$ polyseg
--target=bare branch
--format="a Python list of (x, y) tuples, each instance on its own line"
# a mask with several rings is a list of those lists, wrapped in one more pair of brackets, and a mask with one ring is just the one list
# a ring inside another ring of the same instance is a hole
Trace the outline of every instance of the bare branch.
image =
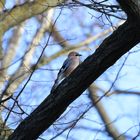
[(12, 9), (9, 11), (7, 11), (1, 15), (0, 20), (1, 21), (0, 24), (0, 34), (2, 34), (7, 30), (12, 27), (20, 23), (33, 16), (40, 14), (49, 9), (53, 7), (55, 7), (63, 3), (65, 1), (63, 0), (36, 0), (32, 2), (28, 2), (28, 1), (21, 5), (17, 5)]
[(105, 110), (101, 101), (96, 104), (95, 104), (99, 97), (98, 98), (96, 87), (95, 87), (92, 85), (91, 84), (89, 88), (88, 89), (90, 94), (91, 100), (92, 98), (93, 103), (95, 106), (97, 110), (100, 115), (101, 118), (105, 124), (105, 127), (110, 136), (114, 139), (121, 140), (125, 140), (125, 137), (120, 134), (117, 129), (114, 125), (109, 116)]
[[(112, 35), (105, 39), (101, 45), (96, 51), (93, 55), (89, 56), (76, 70), (57, 87), (55, 91), (48, 96), (41, 104), (38, 108), (33, 111), (30, 116), (25, 119), (17, 128), (14, 133), (10, 136), (9, 140), (19, 139), (26, 139), (30, 137), (31, 139), (35, 139), (52, 124), (61, 114), (65, 111), (69, 104), (82, 94), (83, 91), (87, 89), (89, 85), (101, 75), (104, 71), (115, 63), (122, 55), (128, 51), (138, 43), (140, 42), (140, 33), (138, 29), (136, 29), (140, 26), (136, 24), (130, 24), (126, 22), (118, 28)], [(129, 40), (127, 39), (129, 36)]]

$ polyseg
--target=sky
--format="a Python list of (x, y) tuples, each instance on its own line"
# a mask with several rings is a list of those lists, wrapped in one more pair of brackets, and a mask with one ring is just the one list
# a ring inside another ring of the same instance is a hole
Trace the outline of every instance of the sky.
[[(66, 7), (63, 11), (56, 24), (60, 33), (62, 34), (65, 39), (69, 40), (71, 44), (77, 43), (85, 39), (89, 35), (96, 35), (101, 32), (111, 27), (110, 23), (104, 18), (104, 24), (99, 17), (99, 13), (93, 11), (86, 8), (75, 8), (67, 9)], [(140, 57), (139, 45), (137, 45), (129, 52), (123, 56), (111, 67), (95, 81), (95, 84), (102, 88), (105, 92), (99, 91), (99, 95), (102, 95), (109, 90), (117, 75), (117, 79), (114, 84), (110, 91), (112, 91), (116, 89), (134, 91), (140, 91), (140, 70), (139, 55)], [(117, 128), (122, 133), (127, 131), (126, 135), (133, 137), (136, 136), (139, 130), (140, 116), (140, 97), (136, 95), (129, 94), (125, 94), (113, 95), (102, 99), (102, 102), (107, 112)], [(19, 99), (20, 103), (23, 104), (23, 108), (29, 113), (38, 105), (42, 102), (44, 98), (48, 95), (50, 90), (57, 75), (58, 70), (54, 71), (50, 71), (42, 70), (41, 73), (38, 69), (34, 74), (31, 81), (28, 84), (22, 95)], [(84, 139), (93, 140), (111, 140), (107, 133), (102, 133), (105, 127), (99, 115), (94, 107), (93, 107), (77, 124), (75, 128), (70, 132), (69, 137), (75, 139), (86, 140)], [(30, 18), (25, 24), (23, 31), (23, 37), (21, 38), (20, 45), (14, 60), (15, 61), (23, 56), (34, 35), (39, 27), (39, 24), (35, 18)], [(66, 118), (61, 120), (60, 122), (66, 122), (74, 119), (77, 115), (77, 117), (87, 108), (91, 101), (88, 96), (88, 92), (86, 90), (79, 98), (74, 101), (68, 109), (73, 106), (72, 112), (68, 113)], [(89, 50), (83, 50), (79, 52), (82, 54), (81, 60), (83, 61), (91, 54), (95, 51), (95, 47), (98, 47), (106, 36), (104, 36), (88, 45)], [(53, 61), (47, 65), (43, 66), (44, 69), (47, 68), (59, 69), (63, 63), (67, 56), (63, 55)], [(60, 131), (61, 126), (58, 125), (57, 127), (51, 126), (48, 131), (44, 132), (45, 133), (41, 136), (47, 140)], [(46, 48), (45, 53), (46, 56), (50, 56), (57, 52), (61, 50), (60, 44), (53, 44), (55, 45), (50, 45)], [(3, 46), (6, 51), (8, 41), (12, 35), (13, 29), (9, 29), (4, 36), (3, 40)], [(9, 68), (8, 72), (12, 75), (19, 66), (21, 61), (17, 61), (19, 62)], [(6, 0), (6, 9), (11, 9), (14, 5), (14, 0)], [(36, 52), (33, 59), (32, 64), (36, 61), (41, 51), (41, 47), (39, 47)], [(56, 140), (65, 140), (68, 132), (67, 130), (63, 135), (56, 138)], [(45, 34), (44, 38), (42, 39), (41, 46), (44, 46), (48, 37), (48, 34)], [(13, 118), (18, 120), (19, 116), (12, 115), (8, 122), (10, 125)], [(60, 9), (56, 9), (55, 13), (54, 18), (56, 18), (60, 11)], [(112, 17), (112, 21), (114, 25), (120, 20), (113, 18)], [(23, 84), (20, 84), (19, 90), (22, 88)], [(82, 129), (85, 127), (89, 127), (89, 129)], [(26, 118), (26, 115), (23, 115), (22, 118)], [(26, 105), (33, 106), (27, 108)], [(8, 105), (12, 104), (11, 100)], [(12, 127), (16, 127), (15, 123)], [(94, 14), (96, 18), (92, 16)], [(40, 82), (34, 82), (41, 80)], [(6, 114), (2, 115), (5, 116)]]

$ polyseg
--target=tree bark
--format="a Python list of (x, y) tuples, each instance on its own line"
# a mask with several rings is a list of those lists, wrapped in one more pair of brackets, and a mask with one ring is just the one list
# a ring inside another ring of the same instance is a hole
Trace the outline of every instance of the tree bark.
[[(109, 37), (104, 40), (100, 46), (95, 52), (95, 53), (88, 57), (74, 72), (59, 85), (57, 89), (48, 96), (25, 120), (20, 124), (9, 138), (9, 140), (26, 140), (24, 139), (32, 140), (37, 139), (39, 135), (43, 133), (66, 109), (70, 103), (71, 103), (77, 98), (88, 88), (90, 84), (96, 80), (101, 74), (111, 66), (123, 55), (140, 42), (140, 29), (139, 18), (136, 18), (139, 20), (135, 20), (133, 21), (129, 19), (132, 19), (128, 17), (129, 20), (128, 20), (115, 31)], [(128, 10), (127, 12), (126, 12), (128, 16), (131, 16), (137, 14), (137, 12), (130, 10), (130, 13), (129, 11), (125, 6), (129, 6), (132, 10), (134, 8), (127, 4), (130, 4), (135, 1), (133, 0), (118, 0), (124, 10)], [(136, 9), (139, 9), (139, 13), (140, 12), (140, 8), (138, 4)], [(129, 14), (132, 13), (134, 14)]]

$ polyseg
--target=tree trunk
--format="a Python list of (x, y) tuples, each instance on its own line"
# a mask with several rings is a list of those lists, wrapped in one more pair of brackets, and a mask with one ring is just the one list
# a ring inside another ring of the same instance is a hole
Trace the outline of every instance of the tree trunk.
[(123, 10), (127, 13), (128, 18), (129, 19), (108, 37), (104, 40), (100, 46), (95, 52), (95, 53), (90, 56), (67, 78), (58, 86), (56, 90), (49, 95), (24, 121), (20, 124), (9, 138), (9, 140), (27, 140), (25, 139), (32, 140), (37, 139), (39, 135), (40, 135), (59, 117), (66, 109), (70, 103), (71, 103), (83, 93), (90, 85), (93, 82), (107, 69), (111, 66), (123, 55), (140, 42), (140, 26), (139, 22), (140, 5), (137, 0), (118, 0)]

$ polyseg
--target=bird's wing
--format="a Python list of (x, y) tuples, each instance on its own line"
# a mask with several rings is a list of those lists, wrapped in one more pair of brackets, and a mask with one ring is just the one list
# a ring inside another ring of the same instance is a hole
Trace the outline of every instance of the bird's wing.
[(70, 65), (71, 64), (71, 60), (67, 58), (64, 62), (60, 70), (59, 71), (58, 76), (64, 73)]
[(75, 63), (79, 63), (77, 60), (76, 56), (74, 60), (73, 58), (75, 57), (72, 58), (68, 56), (68, 57), (64, 62), (61, 68), (58, 73), (57, 78), (55, 81), (55, 82), (52, 88), (52, 92), (60, 83), (61, 81), (62, 83), (62, 80), (66, 77), (68, 72), (71, 72), (69, 70), (73, 67), (74, 69), (75, 65), (78, 65)]
[(55, 82), (52, 88), (52, 91), (56, 88), (63, 79), (65, 75), (64, 74), (67, 69), (70, 65), (71, 63), (71, 61), (68, 57), (64, 62), (61, 68), (58, 73), (57, 78), (55, 81)]

